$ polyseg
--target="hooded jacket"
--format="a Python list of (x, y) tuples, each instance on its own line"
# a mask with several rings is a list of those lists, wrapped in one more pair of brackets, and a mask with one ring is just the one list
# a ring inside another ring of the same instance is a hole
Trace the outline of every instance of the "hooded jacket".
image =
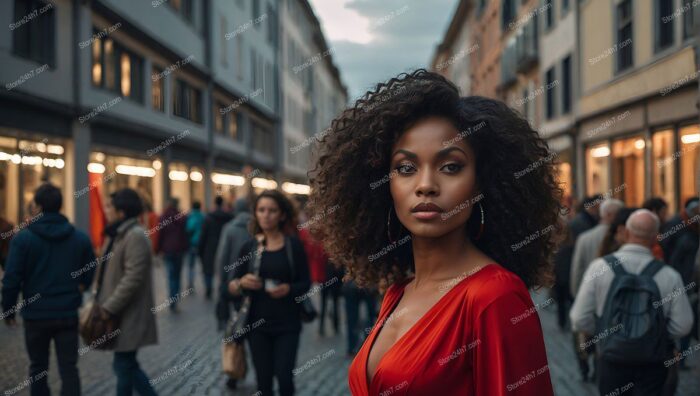
[[(82, 302), (82, 294), (78, 286), (83, 285), (86, 290), (92, 281), (98, 261), (95, 257), (90, 240), (86, 234), (76, 229), (68, 221), (66, 217), (58, 213), (40, 213), (34, 220), (16, 235), (11, 241), (3, 280), (2, 299), (3, 317), (13, 317), (19, 310), (25, 319), (53, 319), (77, 317), (77, 310)], [(21, 307), (17, 305), (18, 296), (21, 291), (24, 299)]]
[(213, 275), (215, 258), (221, 232), (223, 226), (233, 218), (233, 215), (219, 208), (207, 214), (203, 224), (198, 247), (198, 252), (202, 261), (203, 271), (206, 275)]

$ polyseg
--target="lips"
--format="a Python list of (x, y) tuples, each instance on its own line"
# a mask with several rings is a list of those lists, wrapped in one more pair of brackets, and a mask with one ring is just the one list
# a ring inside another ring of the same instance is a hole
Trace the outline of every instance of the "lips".
[(415, 206), (410, 211), (414, 213), (419, 212), (444, 212), (444, 209), (443, 209), (439, 206), (433, 203), (429, 202), (422, 202)]

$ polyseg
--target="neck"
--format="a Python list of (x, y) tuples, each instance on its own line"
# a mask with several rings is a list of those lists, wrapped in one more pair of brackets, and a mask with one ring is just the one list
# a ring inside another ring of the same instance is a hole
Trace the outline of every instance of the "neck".
[(414, 288), (424, 285), (428, 287), (445, 282), (470, 269), (465, 267), (464, 263), (468, 263), (473, 255), (475, 248), (472, 242), (466, 235), (463, 226), (439, 238), (412, 237), (412, 245), (415, 269)]
[(273, 228), (275, 229), (267, 230), (263, 230), (263, 234), (264, 234), (266, 240), (270, 241), (271, 240), (276, 240), (282, 237), (282, 233), (281, 232), (278, 228)]

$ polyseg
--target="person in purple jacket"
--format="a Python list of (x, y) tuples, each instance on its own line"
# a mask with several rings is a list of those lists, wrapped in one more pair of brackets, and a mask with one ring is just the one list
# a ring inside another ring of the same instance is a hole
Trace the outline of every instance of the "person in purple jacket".
[(179, 202), (177, 198), (171, 197), (165, 210), (161, 216), (156, 226), (158, 233), (158, 253), (162, 255), (167, 269), (170, 301), (169, 307), (172, 312), (176, 312), (180, 289), (182, 264), (184, 256), (188, 249), (188, 244), (186, 230), (186, 213), (182, 212), (178, 209)]

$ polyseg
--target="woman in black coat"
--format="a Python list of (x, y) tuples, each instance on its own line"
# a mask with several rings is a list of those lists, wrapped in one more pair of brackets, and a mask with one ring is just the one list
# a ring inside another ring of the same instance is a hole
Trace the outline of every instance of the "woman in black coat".
[[(248, 321), (243, 334), (248, 340), (256, 373), (258, 390), (265, 396), (272, 395), (273, 376), (277, 378), (281, 396), (294, 395), (294, 370), (301, 329), (300, 308), (310, 286), (310, 278), (306, 255), (302, 244), (297, 237), (292, 235), (294, 212), (291, 202), (281, 192), (274, 190), (266, 190), (257, 197), (253, 206), (254, 211), (251, 223), (251, 234), (256, 237), (243, 245), (238, 255), (238, 259), (232, 264), (233, 277), (228, 287), (229, 293), (233, 296), (249, 294), (252, 298)], [(259, 243), (263, 244), (258, 275), (254, 270)]]

